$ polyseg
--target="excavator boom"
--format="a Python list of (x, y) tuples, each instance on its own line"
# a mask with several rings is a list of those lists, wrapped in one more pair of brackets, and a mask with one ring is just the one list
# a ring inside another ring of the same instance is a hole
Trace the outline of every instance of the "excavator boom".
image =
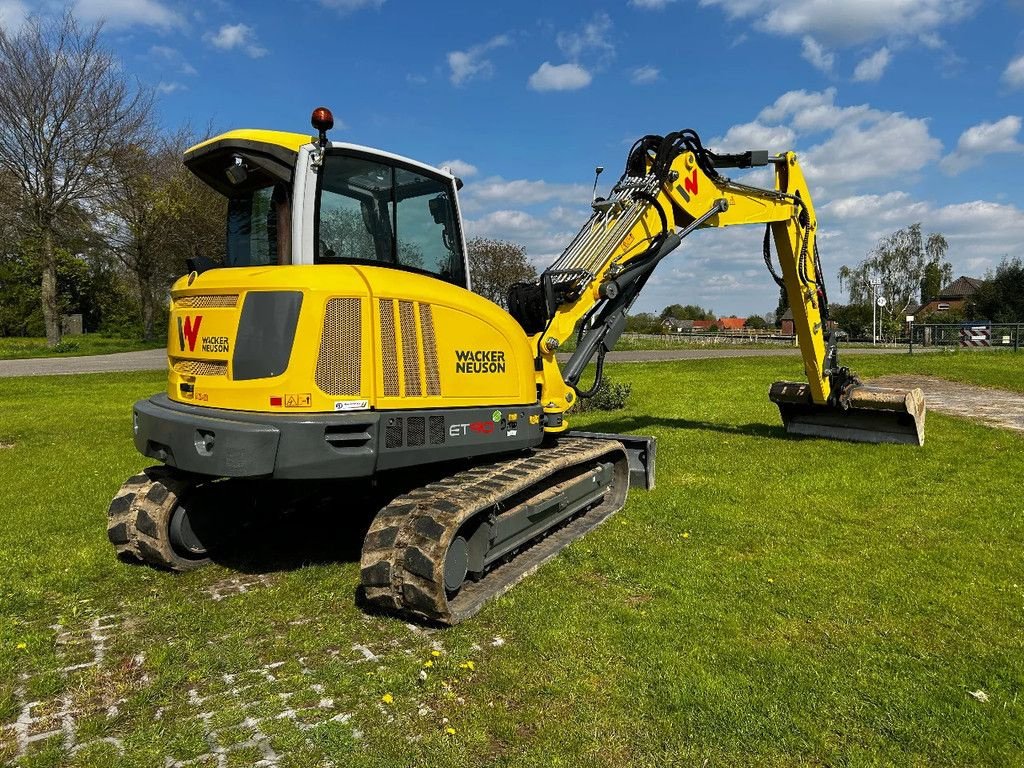
[[(633, 145), (624, 172), (607, 198), (594, 199), (592, 217), (536, 284), (516, 286), (510, 297), (511, 309), (532, 337), (542, 364), (540, 379), (544, 409), (553, 417), (578, 397), (589, 397), (599, 386), (604, 356), (624, 329), (625, 316), (658, 263), (695, 230), (749, 224), (765, 224), (764, 260), (772, 277), (787, 293), (807, 379), (807, 383), (777, 382), (768, 392), (790, 433), (859, 441), (923, 444), (925, 407), (920, 389), (909, 392), (865, 387), (849, 369), (839, 364), (837, 343), (829, 334), (828, 299), (816, 240), (817, 224), (811, 196), (796, 155), (792, 151), (772, 156), (762, 150), (722, 156), (704, 148), (695, 132), (688, 130), (664, 136), (646, 136)], [(749, 168), (768, 165), (774, 169), (774, 189), (764, 189), (731, 180), (718, 172), (724, 168)], [(563, 371), (554, 356), (559, 346), (575, 332), (578, 344)], [(585, 391), (579, 383), (586, 366), (596, 357), (598, 381)], [(773, 240), (782, 274), (775, 271), (770, 250)], [(557, 418), (549, 418), (548, 431), (565, 429)]]

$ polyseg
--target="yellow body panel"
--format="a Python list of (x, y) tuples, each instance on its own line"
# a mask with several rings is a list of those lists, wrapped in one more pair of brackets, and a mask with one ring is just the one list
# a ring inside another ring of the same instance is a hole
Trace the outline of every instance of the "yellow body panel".
[[(169, 396), (177, 401), (245, 411), (276, 412), (324, 412), (367, 408), (392, 409), (519, 405), (536, 403), (532, 350), (524, 333), (512, 317), (491, 302), (464, 289), (433, 278), (384, 267), (342, 265), (229, 268), (206, 271), (191, 281), (184, 277), (173, 286), (169, 331)], [(302, 291), (302, 302), (287, 370), (275, 377), (240, 381), (233, 378), (232, 361), (245, 295), (257, 291)], [(343, 366), (358, 366), (357, 389), (326, 392), (318, 373), (318, 360), (325, 356), (324, 337), (328, 302), (338, 298), (358, 301), (358, 319), (345, 326), (354, 345), (338, 353)]]

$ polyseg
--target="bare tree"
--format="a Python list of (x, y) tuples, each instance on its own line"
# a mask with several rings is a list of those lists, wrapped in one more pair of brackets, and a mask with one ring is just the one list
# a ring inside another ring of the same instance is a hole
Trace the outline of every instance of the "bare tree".
[(149, 340), (153, 337), (155, 308), (169, 253), (165, 246), (175, 217), (174, 201), (168, 191), (174, 170), (173, 161), (156, 148), (136, 144), (119, 153), (108, 179), (101, 227), (109, 245), (131, 277), (139, 304), (144, 339)]
[(503, 307), (507, 307), (507, 298), (509, 289), (514, 283), (531, 281), (537, 278), (536, 268), (527, 260), (525, 247), (510, 242), (486, 238), (472, 238), (467, 243), (467, 248), (472, 288), (474, 292), (487, 298)]
[(68, 8), (52, 21), (32, 16), (16, 34), (0, 30), (0, 171), (10, 174), (21, 188), (21, 217), (29, 232), (39, 240), (42, 264), (41, 299), (48, 344), (58, 344), (61, 335), (55, 248), (57, 220), (79, 206), (86, 208), (99, 199), (116, 155), (129, 145), (136, 143), (151, 115), (152, 93), (128, 83), (115, 57), (99, 44), (100, 24), (86, 30), (81, 29)]

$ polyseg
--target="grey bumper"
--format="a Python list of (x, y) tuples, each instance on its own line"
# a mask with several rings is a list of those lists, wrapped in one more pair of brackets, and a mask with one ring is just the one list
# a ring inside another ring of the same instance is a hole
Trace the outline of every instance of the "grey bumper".
[[(543, 439), (542, 426), (530, 424), (530, 417), (542, 414), (539, 406), (501, 408), (387, 412), (369, 411), (333, 414), (273, 414), (240, 412), (176, 403), (161, 393), (134, 405), (134, 444), (142, 454), (185, 471), (218, 477), (246, 477), (269, 476), (298, 479), (366, 477), (377, 471), (491, 453), (509, 452), (538, 445)], [(466, 429), (470, 424), (492, 422), (495, 426), (486, 433)], [(500, 411), (501, 419), (493, 422), (492, 416)], [(515, 425), (508, 417), (515, 415)]]

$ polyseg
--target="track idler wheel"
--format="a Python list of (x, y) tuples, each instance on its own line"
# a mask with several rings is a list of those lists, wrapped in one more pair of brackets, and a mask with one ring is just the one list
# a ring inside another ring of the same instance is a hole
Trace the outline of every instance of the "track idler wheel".
[(208, 553), (189, 516), (189, 505), (196, 483), (195, 478), (165, 466), (153, 466), (130, 478), (124, 483), (108, 508), (108, 538), (114, 546), (120, 559), (127, 562), (139, 561), (158, 567), (178, 571), (193, 570), (211, 562)]

